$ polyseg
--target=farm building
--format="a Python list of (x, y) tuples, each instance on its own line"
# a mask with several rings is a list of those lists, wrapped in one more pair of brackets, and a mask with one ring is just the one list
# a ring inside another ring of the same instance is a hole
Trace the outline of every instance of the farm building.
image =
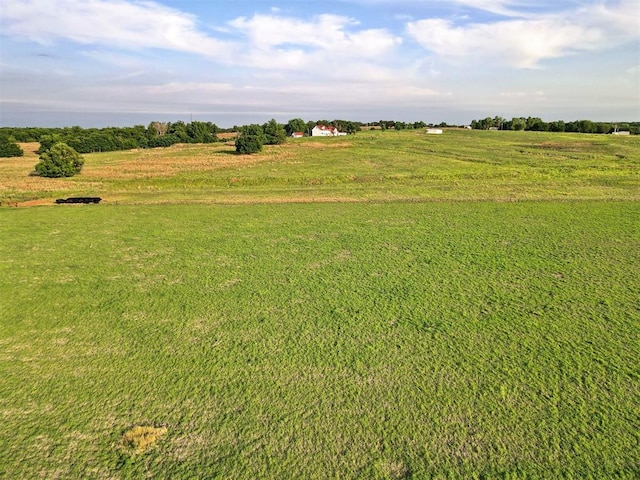
[(441, 129), (432, 128), (428, 128), (426, 131), (427, 134), (434, 135), (438, 135), (443, 134), (443, 130)]
[(302, 132), (293, 132), (291, 135), (291, 137), (296, 138), (300, 138), (304, 137), (304, 133)]
[(311, 132), (312, 136), (343, 136), (348, 134), (341, 132), (339, 132), (338, 129), (332, 126), (320, 125), (316, 125)]

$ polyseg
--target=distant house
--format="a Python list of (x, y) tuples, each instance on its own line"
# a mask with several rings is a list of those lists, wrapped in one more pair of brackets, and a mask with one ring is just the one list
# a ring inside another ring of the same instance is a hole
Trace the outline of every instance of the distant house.
[(441, 129), (432, 128), (428, 128), (426, 131), (427, 134), (434, 135), (439, 135), (443, 134), (443, 130)]
[(348, 134), (341, 132), (339, 132), (338, 129), (332, 126), (321, 125), (317, 125), (312, 129), (311, 134), (313, 136), (343, 136)]
[(304, 133), (302, 132), (293, 132), (291, 135), (291, 137), (296, 138), (300, 138), (304, 137)]

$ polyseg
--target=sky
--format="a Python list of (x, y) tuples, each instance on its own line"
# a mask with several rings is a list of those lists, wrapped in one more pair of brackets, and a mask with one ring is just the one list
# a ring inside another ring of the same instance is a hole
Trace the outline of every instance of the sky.
[(266, 122), (273, 117), (284, 124), (291, 118), (363, 121), (392, 120), (460, 124), (487, 117), (539, 116), (544, 120), (640, 121), (640, 0), (318, 0), (2, 0), (0, 4), (0, 126), (130, 126), (157, 121), (211, 121), (222, 127)]

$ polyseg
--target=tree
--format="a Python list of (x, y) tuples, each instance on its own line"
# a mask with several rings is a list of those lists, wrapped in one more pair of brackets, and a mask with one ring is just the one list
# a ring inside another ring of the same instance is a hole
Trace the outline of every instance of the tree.
[(512, 130), (521, 131), (525, 129), (526, 127), (526, 119), (525, 119), (521, 117), (513, 117), (511, 121), (511, 128)]
[(178, 121), (176, 122), (168, 124), (167, 135), (173, 135), (178, 138), (180, 143), (187, 143), (189, 139), (189, 136), (187, 132), (187, 128), (186, 124), (182, 121)]
[(312, 133), (313, 128), (317, 125), (317, 123), (312, 121), (308, 121), (306, 125), (306, 133), (309, 135), (313, 134)]
[(203, 122), (195, 121), (187, 124), (186, 129), (190, 143), (212, 143), (217, 141), (217, 136), (218, 126), (210, 122)]
[(52, 146), (51, 149), (44, 152), (40, 155), (40, 162), (34, 167), (39, 176), (56, 178), (61, 177), (70, 177), (80, 172), (84, 162), (83, 158), (72, 148), (65, 143), (59, 142)]
[(526, 121), (527, 127), (526, 125), (526, 130), (535, 131), (549, 131), (549, 125), (538, 117), (528, 117)]
[(354, 134), (357, 132), (361, 131), (361, 127), (359, 123), (351, 121), (348, 121), (346, 124), (345, 133), (350, 134)]
[(554, 132), (564, 132), (566, 127), (565, 122), (561, 120), (559, 121), (555, 121), (551, 122), (548, 124), (549, 128), (549, 131)]
[(248, 125), (240, 128), (239, 135), (235, 142), (236, 152), (242, 154), (250, 154), (260, 152), (266, 140), (266, 138), (262, 128), (260, 125)]
[(286, 133), (283, 125), (279, 124), (275, 119), (271, 119), (271, 120), (263, 125), (262, 129), (266, 138), (264, 143), (270, 145), (278, 145), (284, 143), (286, 140)]
[(51, 149), (51, 147), (57, 143), (62, 141), (60, 134), (56, 133), (44, 135), (39, 139), (40, 146), (36, 153), (40, 154)]
[(19, 157), (25, 155), (22, 149), (13, 138), (4, 137), (0, 137), (0, 157)]
[(154, 121), (149, 124), (148, 130), (148, 134), (150, 138), (163, 136), (167, 133), (168, 127), (168, 123)]
[(291, 136), (295, 132), (304, 132), (306, 129), (306, 124), (304, 120), (300, 118), (290, 119), (285, 128), (287, 136)]

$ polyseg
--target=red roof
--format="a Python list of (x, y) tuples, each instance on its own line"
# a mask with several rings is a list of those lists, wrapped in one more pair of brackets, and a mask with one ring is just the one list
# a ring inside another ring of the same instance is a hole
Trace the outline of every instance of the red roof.
[(315, 127), (321, 130), (329, 130), (327, 131), (333, 132), (337, 129), (336, 128), (332, 126), (320, 125), (318, 125)]

